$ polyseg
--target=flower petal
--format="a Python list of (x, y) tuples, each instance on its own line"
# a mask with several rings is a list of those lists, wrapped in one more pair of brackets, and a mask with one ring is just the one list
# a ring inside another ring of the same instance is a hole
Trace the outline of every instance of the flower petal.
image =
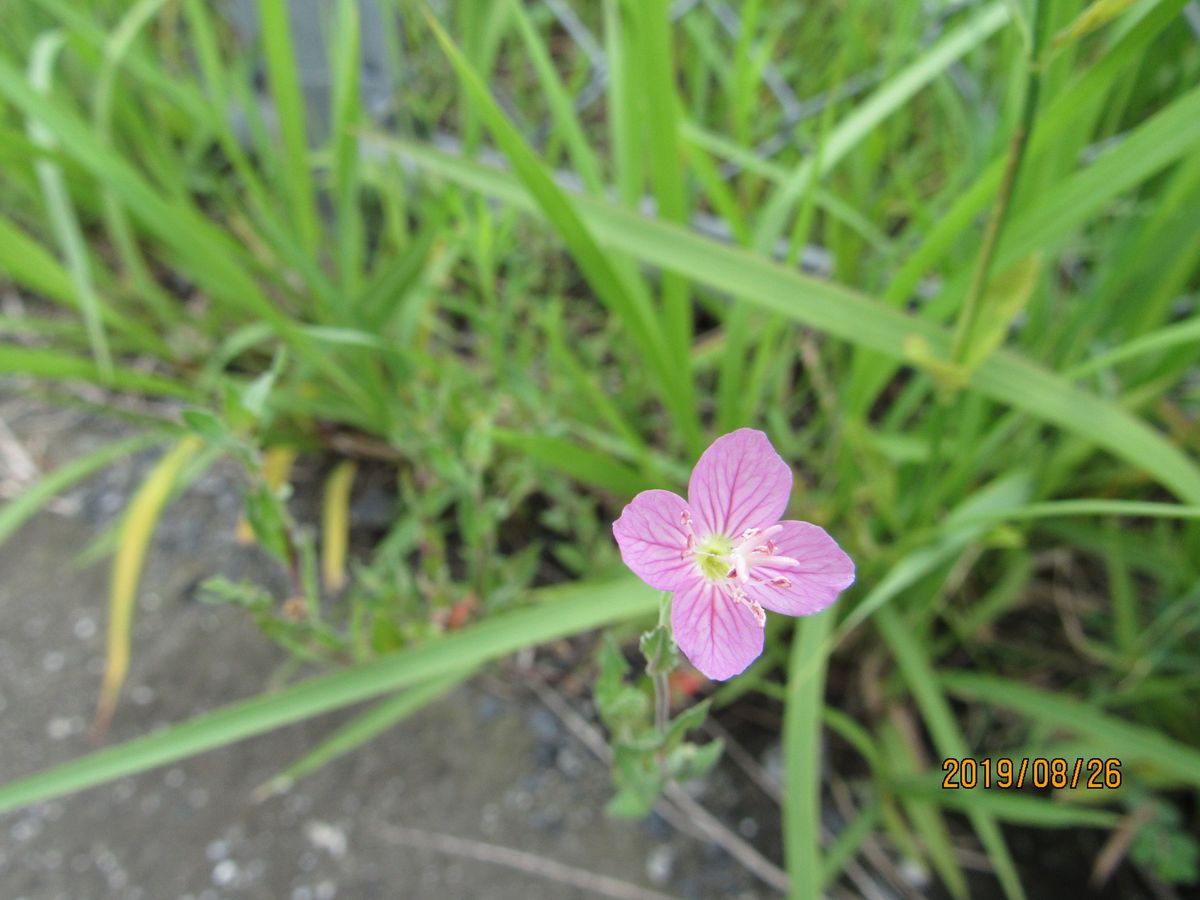
[(719, 438), (703, 453), (692, 472), (688, 490), (688, 501), (696, 518), (695, 527), (698, 535), (722, 534), (733, 538), (749, 527), (765, 528), (773, 524), (783, 515), (790, 497), (793, 478), (790, 468), (774, 449), (764, 432), (751, 429), (740, 429)]
[[(854, 582), (855, 566), (850, 558), (824, 529), (811, 523), (788, 520), (780, 523), (784, 530), (772, 536), (777, 548), (776, 555), (793, 558), (799, 562), (799, 568), (756, 564), (752, 572), (752, 583), (745, 585), (746, 593), (767, 609), (792, 616), (809, 615), (820, 611), (834, 602), (840, 592)], [(771, 580), (784, 578), (791, 586), (772, 586)]]
[(701, 577), (693, 558), (681, 556), (687, 545), (688, 530), (683, 526), (681, 517), (688, 509), (686, 502), (673, 492), (662, 490), (648, 490), (640, 493), (626, 506), (618, 520), (613, 525), (613, 532), (619, 546), (623, 561), (639, 577), (653, 588), (665, 591), (676, 590), (692, 579)]
[(697, 580), (675, 593), (672, 601), (671, 620), (675, 640), (683, 653), (695, 667), (710, 679), (725, 680), (744, 671), (763, 651), (764, 629), (745, 605), (736, 602), (712, 582)]

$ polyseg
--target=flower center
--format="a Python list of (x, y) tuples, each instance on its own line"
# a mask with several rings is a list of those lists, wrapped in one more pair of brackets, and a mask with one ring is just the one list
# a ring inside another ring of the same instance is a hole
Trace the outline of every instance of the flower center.
[(690, 527), (691, 519), (690, 512), (684, 511), (681, 516), (681, 525), (687, 529), (687, 541), (680, 558), (693, 557), (701, 576), (711, 582), (734, 582), (735, 596), (745, 595), (742, 585), (752, 582), (761, 584), (766, 583), (778, 588), (790, 588), (793, 584), (788, 577), (779, 575), (767, 581), (751, 573), (756, 566), (767, 566), (777, 569), (794, 569), (799, 567), (798, 561), (790, 557), (777, 555), (777, 546), (771, 536), (781, 531), (784, 526), (777, 524), (765, 529), (755, 528), (746, 529), (738, 540), (721, 534), (710, 535), (698, 542)]
[(730, 569), (730, 562), (729, 558), (734, 549), (734, 544), (731, 539), (723, 535), (716, 534), (706, 538), (695, 547), (694, 552), (698, 568), (705, 579), (712, 582), (724, 581), (728, 576)]

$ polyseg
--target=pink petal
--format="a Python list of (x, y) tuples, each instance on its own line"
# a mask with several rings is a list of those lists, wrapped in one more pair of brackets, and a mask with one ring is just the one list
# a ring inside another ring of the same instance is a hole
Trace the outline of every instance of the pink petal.
[(725, 680), (744, 671), (763, 651), (764, 630), (747, 607), (736, 602), (713, 583), (700, 579), (689, 584), (675, 593), (672, 601), (671, 620), (676, 643), (692, 664), (711, 680)]
[[(814, 614), (832, 604), (840, 592), (854, 582), (855, 564), (825, 530), (813, 524), (800, 521), (784, 521), (782, 531), (772, 536), (777, 548), (774, 554), (798, 560), (799, 568), (780, 566), (758, 565), (753, 568), (752, 577), (755, 583), (745, 585), (746, 592), (766, 609), (794, 616)], [(778, 578), (786, 579), (790, 586), (774, 586), (771, 581)]]
[(695, 526), (698, 537), (718, 533), (733, 537), (750, 527), (766, 528), (772, 525), (783, 515), (790, 497), (793, 477), (790, 468), (776, 452), (763, 432), (750, 429), (740, 429), (719, 438), (702, 454), (691, 475), (688, 492), (688, 500), (696, 520)]
[(624, 509), (620, 517), (613, 525), (613, 533), (618, 543), (623, 561), (639, 577), (653, 588), (665, 591), (674, 591), (691, 579), (700, 577), (693, 558), (681, 556), (687, 545), (687, 531), (682, 524), (681, 515), (689, 509), (681, 497), (667, 490), (648, 490), (640, 493)]

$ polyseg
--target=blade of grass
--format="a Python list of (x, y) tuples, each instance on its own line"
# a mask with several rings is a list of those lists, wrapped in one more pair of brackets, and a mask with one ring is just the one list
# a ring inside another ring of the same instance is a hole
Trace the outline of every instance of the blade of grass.
[[(0, 373), (33, 375), (44, 380), (78, 380), (96, 383), (102, 381), (102, 375), (96, 363), (89, 359), (83, 359), (70, 354), (49, 349), (11, 345), (0, 345)], [(108, 383), (109, 388), (184, 399), (196, 399), (196, 392), (189, 386), (154, 375), (117, 366), (111, 371)]]
[(288, 196), (293, 221), (300, 236), (301, 244), (310, 257), (316, 254), (320, 231), (315, 209), (311, 171), (309, 167), (304, 101), (299, 84), (298, 67), (292, 42), (288, 3), (284, 0), (259, 0), (258, 6), (267, 77), (278, 120), (282, 148), (284, 180), (282, 187)]
[[(913, 694), (939, 754), (944, 757), (962, 758), (969, 755), (969, 748), (958, 726), (953, 712), (937, 681), (929, 660), (915, 635), (906, 627), (897, 611), (890, 606), (883, 606), (875, 613), (874, 622), (891, 651), (901, 673)], [(1006, 896), (1010, 898), (1025, 897), (1015, 865), (995, 818), (980, 806), (969, 806), (964, 811), (984, 847)]]
[[(970, 895), (966, 877), (956, 858), (949, 828), (938, 805), (924, 797), (919, 798), (900, 794), (901, 804), (914, 833), (919, 839), (923, 859), (927, 858), (945, 887), (956, 900), (963, 900)], [(883, 780), (886, 785), (912, 776), (921, 771), (917, 751), (904, 736), (894, 721), (883, 721), (880, 728), (881, 754), (888, 768)]]
[(614, 176), (619, 202), (627, 208), (635, 208), (640, 201), (644, 179), (643, 156), (638, 138), (639, 105), (640, 93), (636, 91), (637, 79), (633, 77), (636, 64), (636, 54), (630, 44), (629, 30), (621, 0), (603, 0), (605, 52), (608, 65), (607, 120), (614, 167)]
[(345, 460), (338, 464), (326, 479), (322, 510), (321, 553), (322, 583), (327, 591), (336, 593), (344, 587), (346, 580), (346, 563), (350, 523), (349, 508), (350, 496), (357, 467), (353, 460)]
[[(79, 299), (70, 276), (56, 259), (24, 231), (4, 217), (0, 215), (0, 270), (17, 285), (34, 292), (48, 300), (75, 310), (80, 310)], [(129, 336), (144, 351), (163, 357), (172, 355), (159, 335), (134, 319), (129, 318), (113, 309), (103, 298), (98, 297), (99, 311), (103, 322), (114, 331)]]
[(473, 627), (396, 654), (303, 681), (274, 693), (257, 695), (168, 728), (88, 755), (0, 786), (0, 813), (143, 771), (391, 691), (405, 688), (510, 654), (519, 649), (618, 622), (651, 615), (657, 610), (660, 595), (632, 577), (600, 584), (578, 584), (534, 591), (535, 605), (492, 617)]
[(106, 645), (106, 663), (92, 733), (99, 736), (105, 732), (115, 710), (118, 696), (129, 666), (132, 621), (138, 586), (147, 551), (159, 518), (177, 479), (186, 465), (203, 447), (203, 441), (194, 435), (184, 438), (163, 456), (143, 482), (126, 509), (121, 527), (111, 575)]
[(785, 859), (791, 887), (790, 896), (799, 900), (821, 896), (823, 871), (820, 846), (822, 819), (821, 814), (821, 727), (824, 705), (827, 640), (833, 626), (833, 615), (819, 614), (798, 620), (793, 639), (782, 740), (786, 767), (783, 818)]
[(431, 703), (439, 699), (472, 676), (476, 669), (467, 669), (417, 685), (380, 702), (366, 712), (354, 718), (278, 774), (255, 790), (252, 796), (260, 802), (268, 797), (289, 791), (300, 779), (320, 769), (332, 761), (372, 740)]
[(350, 308), (346, 301), (359, 293), (365, 251), (362, 216), (359, 204), (359, 186), (357, 126), (361, 118), (360, 50), (360, 24), (357, 0), (339, 0), (336, 9), (335, 33), (332, 50), (331, 75), (333, 87), (330, 116), (333, 165), (334, 196), (336, 205), (338, 272), (342, 298), (335, 312), (342, 323), (349, 321)]
[(147, 434), (108, 444), (101, 448), (74, 459), (46, 474), (23, 490), (21, 494), (5, 503), (0, 510), (0, 544), (6, 541), (26, 521), (35, 514), (51, 499), (96, 471), (164, 440), (163, 435)]
[[(140, 0), (125, 14), (104, 45), (103, 62), (92, 97), (92, 117), (99, 140), (111, 147), (113, 108), (117, 78), (123, 63), (139, 33), (165, 5), (168, 0)], [(162, 322), (171, 323), (179, 318), (182, 305), (169, 298), (152, 276), (134, 237), (125, 211), (110, 187), (101, 184), (103, 211), (108, 230), (126, 271), (132, 279), (137, 297), (146, 302), (153, 314)]]
[(896, 780), (888, 785), (889, 789), (901, 795), (930, 802), (966, 813), (978, 809), (1001, 821), (1039, 828), (1112, 828), (1120, 822), (1120, 815), (1112, 811), (1085, 808), (1074, 804), (1002, 789), (945, 790), (942, 786), (942, 775), (935, 772), (933, 777)]
[[(61, 169), (58, 165), (43, 157), (35, 161), (35, 168), (44, 196), (51, 223), (68, 268), (80, 311), (84, 320), (97, 370), (98, 380), (107, 383), (113, 378), (113, 363), (100, 311), (100, 303), (93, 284), (87, 249)], [(66, 34), (53, 30), (36, 39), (31, 51), (28, 73), (30, 88), (47, 98), (51, 91), (53, 69), (58, 55), (66, 40)], [(55, 146), (55, 137), (37, 121), (31, 119), (27, 126), (30, 139), (41, 148), (51, 151)]]
[(494, 429), (490, 432), (497, 442), (516, 450), (526, 457), (552, 466), (579, 481), (614, 493), (622, 497), (630, 497), (655, 485), (644, 474), (612, 458), (609, 454), (588, 448), (566, 438), (544, 435), (526, 434), (500, 429)]
[[(640, 82), (647, 108), (644, 124), (647, 132), (647, 163), (659, 218), (680, 223), (687, 222), (688, 214), (683, 174), (683, 157), (679, 134), (679, 114), (675, 83), (675, 62), (668, 0), (645, 0), (628, 8), (636, 11), (635, 20), (638, 33)], [(663, 273), (661, 285), (661, 303), (664, 335), (668, 351), (672, 354), (672, 367), (685, 375), (678, 380), (682, 403), (695, 410), (690, 364), (693, 326), (692, 306), (688, 284), (679, 273)], [(690, 430), (689, 437), (699, 438), (699, 426)], [(691, 450), (699, 452), (703, 447), (692, 445)]]
[(579, 175), (587, 192), (598, 195), (603, 192), (604, 183), (598, 155), (584, 132), (574, 108), (572, 100), (558, 75), (545, 43), (531, 21), (520, 0), (508, 0), (509, 14), (513, 17), (538, 79), (542, 95), (549, 108), (556, 131), (566, 145), (574, 171)]
[(949, 691), (959, 697), (1009, 710), (1054, 730), (1071, 732), (1089, 740), (1104, 750), (1103, 756), (1120, 758), (1124, 763), (1142, 763), (1194, 786), (1200, 786), (1200, 751), (1172, 739), (1150, 728), (1129, 723), (1105, 714), (1068, 695), (1052, 693), (1002, 677), (961, 672), (942, 672), (939, 680)]

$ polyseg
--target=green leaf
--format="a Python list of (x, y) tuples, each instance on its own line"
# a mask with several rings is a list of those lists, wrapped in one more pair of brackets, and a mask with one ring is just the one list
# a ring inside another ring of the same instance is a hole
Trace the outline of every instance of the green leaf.
[(1074, 20), (1056, 35), (1052, 47), (1057, 49), (1098, 29), (1114, 19), (1134, 4), (1138, 0), (1096, 0), (1078, 14)]
[(222, 420), (210, 410), (202, 408), (188, 408), (181, 411), (180, 416), (184, 423), (192, 431), (210, 444), (221, 444), (232, 439), (231, 433)]
[(685, 742), (668, 753), (665, 767), (671, 778), (681, 781), (687, 781), (706, 777), (718, 763), (724, 748), (722, 741), (714, 740), (701, 745)]
[(473, 627), (397, 654), (309, 679), (276, 692), (256, 696), (159, 731), (90, 754), (0, 786), (0, 813), (150, 769), (386, 693), (421, 683), (513, 653), (520, 649), (617, 622), (653, 614), (660, 595), (632, 577), (599, 584), (579, 584), (535, 591), (535, 605), (493, 617)]
[(682, 740), (688, 733), (701, 727), (707, 718), (711, 704), (711, 700), (706, 700), (692, 706), (680, 713), (671, 721), (664, 739), (664, 745), (670, 747), (675, 743)]
[(629, 497), (654, 486), (647, 478), (635, 470), (615, 460), (608, 454), (582, 446), (568, 439), (543, 435), (527, 434), (495, 428), (491, 433), (498, 443), (519, 451), (526, 457), (551, 465), (573, 478), (590, 485), (612, 491), (622, 497)]

